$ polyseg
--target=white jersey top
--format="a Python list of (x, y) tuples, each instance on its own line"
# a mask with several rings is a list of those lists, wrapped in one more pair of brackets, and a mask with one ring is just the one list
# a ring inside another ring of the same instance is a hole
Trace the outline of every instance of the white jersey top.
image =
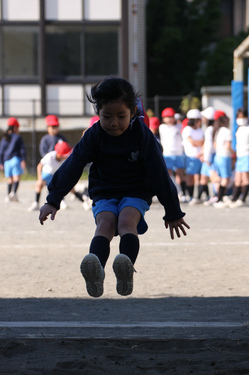
[(236, 134), (236, 153), (237, 157), (248, 156), (249, 154), (249, 126), (240, 126), (237, 131)]
[(53, 175), (56, 171), (62, 164), (64, 161), (65, 160), (58, 161), (56, 158), (56, 154), (58, 153), (54, 150), (46, 154), (40, 161), (43, 166), (42, 169), (43, 172), (49, 174)]
[(211, 158), (212, 156), (215, 152), (213, 144), (213, 125), (212, 127), (211, 125), (206, 128), (204, 136), (204, 148), (203, 146), (204, 161), (206, 161), (211, 162)]
[(231, 156), (231, 151), (227, 149), (226, 144), (226, 142), (230, 142), (232, 140), (232, 136), (231, 131), (230, 129), (223, 126), (217, 132), (215, 136), (216, 148), (216, 155), (218, 156), (227, 157)]
[(203, 140), (204, 138), (204, 133), (202, 129), (200, 128), (195, 129), (190, 126), (186, 126), (183, 130), (182, 133), (183, 143), (184, 149), (186, 156), (191, 157), (197, 157), (197, 155), (201, 152), (202, 146), (198, 146), (198, 147), (192, 145), (189, 140), (188, 138), (190, 138), (193, 140)]
[(163, 154), (164, 156), (168, 156), (183, 155), (182, 135), (181, 134), (181, 124), (170, 125), (162, 124), (159, 127), (159, 129), (160, 141), (163, 148)]

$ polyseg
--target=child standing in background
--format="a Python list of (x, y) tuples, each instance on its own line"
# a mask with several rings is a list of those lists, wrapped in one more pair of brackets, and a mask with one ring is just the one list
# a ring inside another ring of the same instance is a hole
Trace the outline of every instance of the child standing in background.
[(248, 113), (245, 108), (238, 108), (236, 115), (236, 120), (238, 127), (236, 134), (236, 154), (237, 158), (235, 170), (235, 178), (233, 190), (232, 200), (229, 205), (230, 208), (234, 208), (244, 206), (249, 189), (249, 134)]
[(197, 199), (199, 198), (194, 198), (194, 188), (195, 186), (199, 187), (200, 174), (202, 165), (202, 163), (200, 159), (202, 147), (204, 143), (204, 133), (201, 128), (202, 118), (200, 111), (197, 109), (192, 109), (187, 112), (188, 124), (183, 130), (182, 133), (183, 142), (186, 158), (186, 189), (189, 194), (190, 200), (189, 204), (193, 205), (201, 202)]
[(47, 127), (47, 135), (43, 136), (40, 142), (39, 149), (41, 157), (43, 157), (49, 152), (53, 151), (56, 144), (60, 141), (62, 141), (67, 142), (66, 138), (62, 135), (59, 132), (59, 121), (57, 116), (53, 115), (48, 115), (45, 119), (45, 120)]
[(57, 169), (61, 166), (65, 159), (69, 156), (72, 151), (72, 149), (67, 142), (58, 142), (55, 146), (55, 150), (48, 153), (43, 157), (37, 166), (37, 179), (35, 193), (35, 201), (31, 205), (28, 210), (30, 212), (37, 210), (39, 210), (39, 202), (41, 193), (44, 186), (49, 184), (53, 176)]
[(137, 110), (136, 104), (137, 96), (131, 84), (122, 78), (109, 78), (92, 87), (91, 94), (88, 98), (93, 105), (100, 120), (87, 130), (69, 157), (55, 173), (49, 186), (49, 193), (46, 204), (41, 208), (39, 219), (42, 225), (49, 215), (54, 219), (63, 196), (67, 194), (78, 181), (86, 164), (92, 162), (89, 173), (89, 191), (93, 204), (92, 209), (96, 224), (96, 230), (90, 246), (90, 253), (85, 256), (81, 264), (81, 271), (86, 283), (87, 290), (90, 296), (99, 297), (103, 294), (103, 287), (105, 275), (104, 269), (110, 253), (110, 243), (115, 235), (120, 235), (119, 255), (114, 259), (113, 268), (117, 281), (116, 287), (118, 294), (125, 296), (132, 293), (133, 287), (134, 264), (139, 253), (139, 240), (138, 235), (146, 232), (148, 227), (144, 219), (145, 212), (149, 210), (154, 194), (165, 209), (164, 223), (166, 228), (170, 228), (170, 236), (174, 240), (174, 232), (180, 238), (180, 231), (186, 236), (185, 227), (190, 228), (183, 218), (185, 214), (181, 211), (176, 189), (170, 178), (157, 141), (147, 126), (136, 116)]
[(184, 154), (182, 142), (181, 127), (181, 123), (177, 123), (175, 116), (175, 110), (169, 107), (164, 109), (161, 115), (162, 119), (162, 123), (159, 127), (159, 134), (161, 143), (163, 150), (163, 156), (170, 175), (173, 180), (174, 180), (179, 192), (180, 190), (185, 197), (184, 165)]
[(213, 138), (214, 146), (215, 150), (215, 154), (213, 166), (215, 172), (218, 176), (219, 180), (218, 197), (217, 202), (213, 204), (213, 207), (218, 208), (222, 208), (227, 206), (227, 202), (223, 202), (223, 198), (225, 194), (230, 179), (232, 175), (232, 158), (231, 156), (233, 151), (231, 146), (232, 136), (231, 131), (229, 128), (229, 119), (224, 112), (220, 111), (216, 111), (214, 115), (215, 123), (214, 121)]
[(5, 198), (5, 202), (14, 201), (18, 201), (17, 195), (17, 191), (19, 186), (20, 178), (26, 168), (26, 152), (23, 140), (19, 133), (19, 123), (16, 118), (12, 117), (7, 120), (8, 129), (4, 134), (0, 146), (0, 169), (4, 169), (5, 177), (7, 177), (7, 197)]
[(215, 151), (213, 145), (213, 134), (214, 112), (215, 112), (214, 108), (210, 106), (201, 112), (203, 122), (206, 127), (204, 135), (203, 156), (201, 171), (200, 182), (198, 193), (198, 198), (200, 202), (203, 193), (207, 194), (206, 195), (206, 199), (205, 206), (212, 202), (212, 199), (210, 202), (210, 197), (208, 185), (210, 177), (210, 168), (212, 164), (214, 159)]

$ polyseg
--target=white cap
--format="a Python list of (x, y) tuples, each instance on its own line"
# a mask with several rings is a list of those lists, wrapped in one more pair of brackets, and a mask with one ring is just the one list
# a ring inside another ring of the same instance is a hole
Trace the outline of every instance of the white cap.
[(214, 113), (215, 111), (213, 107), (211, 105), (209, 108), (208, 106), (205, 110), (201, 111), (201, 115), (207, 119), (210, 120), (214, 120)]
[(190, 119), (200, 119), (202, 118), (201, 113), (198, 109), (192, 109), (188, 111), (187, 114), (187, 118)]
[(175, 113), (174, 117), (175, 119), (176, 120), (177, 120), (181, 119), (181, 115), (179, 113)]

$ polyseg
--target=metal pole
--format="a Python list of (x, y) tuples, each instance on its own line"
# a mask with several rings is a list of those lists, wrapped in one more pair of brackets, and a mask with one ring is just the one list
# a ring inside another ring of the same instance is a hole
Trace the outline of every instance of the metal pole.
[(248, 79), (247, 94), (247, 111), (249, 111), (249, 67), (248, 69)]
[(32, 173), (35, 174), (36, 174), (37, 159), (36, 156), (36, 136), (35, 111), (35, 107), (36, 101), (34, 100), (32, 100)]
[(159, 107), (160, 97), (157, 95), (155, 95), (154, 98), (154, 108), (155, 116), (160, 118), (160, 114), (159, 111), (160, 113)]

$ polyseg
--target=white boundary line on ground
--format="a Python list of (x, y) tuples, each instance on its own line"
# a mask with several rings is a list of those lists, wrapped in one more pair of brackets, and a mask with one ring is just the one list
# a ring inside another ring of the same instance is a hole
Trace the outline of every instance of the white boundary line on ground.
[[(141, 246), (144, 247), (149, 247), (153, 246), (153, 248), (157, 246), (160, 247), (177, 247), (196, 246), (200, 247), (201, 245), (210, 246), (224, 245), (229, 246), (247, 246), (249, 245), (249, 241), (228, 242), (224, 242), (223, 241), (219, 242), (205, 242), (201, 243), (197, 242), (173, 243), (169, 242), (161, 243), (152, 243), (144, 242), (146, 243), (141, 242)], [(56, 246), (56, 248), (64, 248), (70, 246), (70, 248), (76, 248), (89, 247), (89, 243), (85, 244), (84, 243), (74, 244), (55, 244), (57, 245), (50, 243), (52, 244), (38, 244), (40, 245), (34, 244), (1, 244), (1, 248), (4, 249), (4, 248), (19, 249), (26, 248), (24, 249), (31, 248), (47, 248), (52, 246)]]
[(126, 324), (124, 323), (107, 323), (80, 321), (10, 321), (0, 321), (0, 328), (102, 328), (110, 329), (117, 328), (158, 328), (223, 328), (247, 327), (249, 322), (221, 322), (215, 321), (211, 322), (203, 321), (198, 322), (194, 321), (178, 321), (174, 322), (170, 321), (162, 322), (142, 322)]

